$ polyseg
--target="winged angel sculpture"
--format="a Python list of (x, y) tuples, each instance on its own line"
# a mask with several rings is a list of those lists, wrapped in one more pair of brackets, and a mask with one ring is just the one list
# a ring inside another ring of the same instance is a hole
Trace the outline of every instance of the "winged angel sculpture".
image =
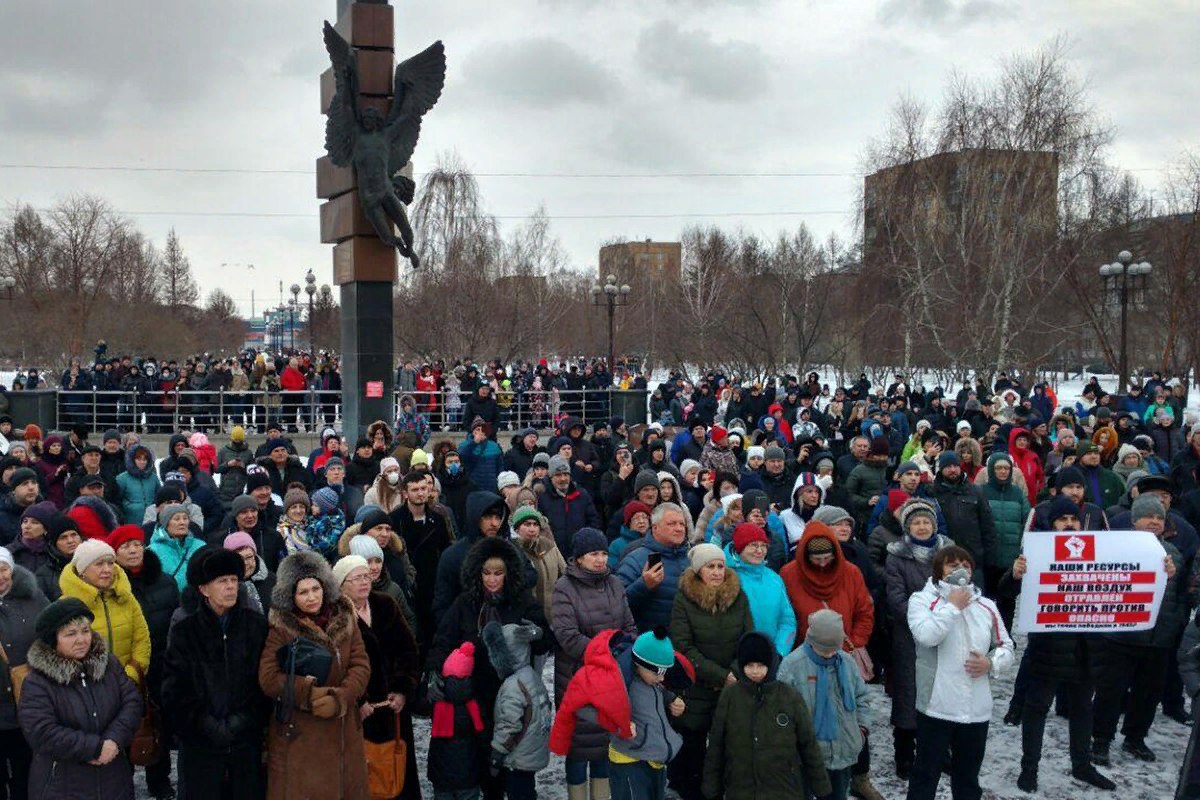
[[(420, 261), (413, 248), (413, 233), (405, 207), (414, 200), (415, 182), (399, 172), (410, 160), (418, 140), (423, 116), (438, 102), (445, 80), (446, 64), (443, 44), (439, 41), (396, 66), (391, 107), (386, 117), (375, 107), (358, 108), (358, 91), (355, 61), (350, 44), (326, 21), (324, 28), (324, 40), (334, 69), (336, 90), (327, 118), (325, 148), (332, 162), (339, 167), (352, 166), (356, 169), (359, 196), (363, 211), (381, 240), (394, 247), (418, 269)], [(399, 235), (393, 234), (392, 223), (399, 229)]]

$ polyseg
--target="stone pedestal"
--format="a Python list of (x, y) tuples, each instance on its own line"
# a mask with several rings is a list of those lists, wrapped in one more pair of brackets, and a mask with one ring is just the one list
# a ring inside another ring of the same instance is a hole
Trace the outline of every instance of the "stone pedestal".
[[(394, 378), (393, 319), (393, 281), (354, 280), (340, 286), (341, 313), (343, 404), (342, 413), (344, 435), (351, 440), (363, 434), (370, 422), (380, 419), (392, 424), (394, 420), (392, 397)], [(382, 397), (372, 397), (367, 383), (376, 383)]]

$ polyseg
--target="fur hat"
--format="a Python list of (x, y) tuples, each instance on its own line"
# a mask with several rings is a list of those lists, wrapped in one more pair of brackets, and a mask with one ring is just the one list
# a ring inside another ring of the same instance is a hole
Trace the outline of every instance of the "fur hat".
[(279, 564), (276, 576), (276, 583), (270, 598), (272, 608), (289, 612), (293, 610), (295, 589), (300, 581), (307, 578), (314, 578), (322, 584), (325, 604), (336, 602), (341, 596), (340, 587), (335, 581), (332, 571), (327, 561), (316, 551), (299, 551), (284, 558)]
[(143, 544), (145, 543), (145, 531), (138, 525), (127, 524), (119, 526), (113, 530), (108, 538), (108, 542), (114, 551), (119, 550), (122, 545), (130, 541), (137, 541)]
[(776, 659), (775, 649), (768, 637), (760, 632), (752, 631), (743, 635), (738, 643), (736, 657), (738, 665), (743, 668), (750, 663), (758, 663), (770, 667)]
[(195, 552), (187, 564), (186, 579), (189, 586), (198, 587), (205, 585), (221, 577), (232, 576), (241, 580), (244, 574), (245, 568), (241, 557), (234, 551), (218, 545), (206, 545)]
[(264, 471), (248, 471), (246, 479), (245, 492), (248, 494), (258, 488), (271, 486), (270, 476)]
[(82, 536), (87, 539), (104, 538), (117, 526), (117, 520), (110, 506), (98, 497), (82, 496), (73, 503), (66, 513), (70, 517), (75, 521)]

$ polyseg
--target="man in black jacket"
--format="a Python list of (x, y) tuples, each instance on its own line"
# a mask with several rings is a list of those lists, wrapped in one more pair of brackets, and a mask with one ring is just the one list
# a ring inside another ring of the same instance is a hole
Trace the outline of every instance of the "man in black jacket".
[(442, 554), (454, 540), (448, 516), (437, 512), (432, 506), (430, 482), (424, 473), (411, 471), (403, 479), (404, 503), (389, 514), (393, 530), (403, 539), (409, 559), (416, 573), (413, 611), (417, 620), (417, 636), (423, 658), (435, 631), (437, 622), (433, 612), (433, 606), (438, 562)]
[(968, 480), (962, 469), (958, 455), (954, 451), (943, 452), (938, 461), (938, 474), (929, 490), (929, 495), (939, 503), (945, 521), (947, 533), (954, 542), (971, 553), (976, 569), (976, 583), (982, 587), (985, 567), (993, 565), (996, 559), (996, 530), (990, 507), (980, 488)]
[(496, 433), (500, 426), (500, 417), (498, 404), (491, 394), (491, 385), (486, 383), (481, 383), (476, 390), (465, 402), (462, 411), (462, 430), (469, 430), (476, 417), (482, 418), (488, 425), (488, 434), (491, 439), (496, 440)]
[(178, 771), (181, 799), (218, 797), (236, 800), (258, 800), (265, 792), (261, 763), (261, 742), (270, 705), (258, 686), (258, 665), (269, 627), (264, 616), (238, 602), (242, 560), (236, 553), (208, 545), (194, 555), (188, 566), (187, 582), (203, 597), (195, 611), (178, 620), (171, 630), (166, 656), (163, 690), (164, 712), (171, 728), (181, 741)]

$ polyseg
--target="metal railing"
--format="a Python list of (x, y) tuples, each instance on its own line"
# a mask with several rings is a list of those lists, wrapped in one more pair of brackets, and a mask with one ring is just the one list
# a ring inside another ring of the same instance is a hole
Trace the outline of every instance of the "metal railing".
[[(92, 391), (54, 391), (57, 427), (65, 429), (80, 422), (95, 432), (113, 429), (163, 435), (181, 430), (227, 432), (235, 425), (241, 425), (251, 433), (264, 431), (269, 423), (279, 423), (289, 430), (311, 431), (330, 426), (341, 431), (341, 392), (322, 390), (265, 392), (261, 391), (152, 391), (148, 392)], [(553, 390), (545, 391), (503, 392), (496, 396), (501, 431), (515, 431), (531, 427), (542, 430), (553, 428), (565, 417), (577, 417), (590, 427), (615, 415), (626, 417), (631, 425), (646, 420), (646, 392), (614, 390)], [(458, 392), (396, 391), (393, 396), (393, 411), (389, 425), (401, 414), (400, 398), (411, 396), (432, 433), (464, 430), (470, 423), (470, 395)]]

